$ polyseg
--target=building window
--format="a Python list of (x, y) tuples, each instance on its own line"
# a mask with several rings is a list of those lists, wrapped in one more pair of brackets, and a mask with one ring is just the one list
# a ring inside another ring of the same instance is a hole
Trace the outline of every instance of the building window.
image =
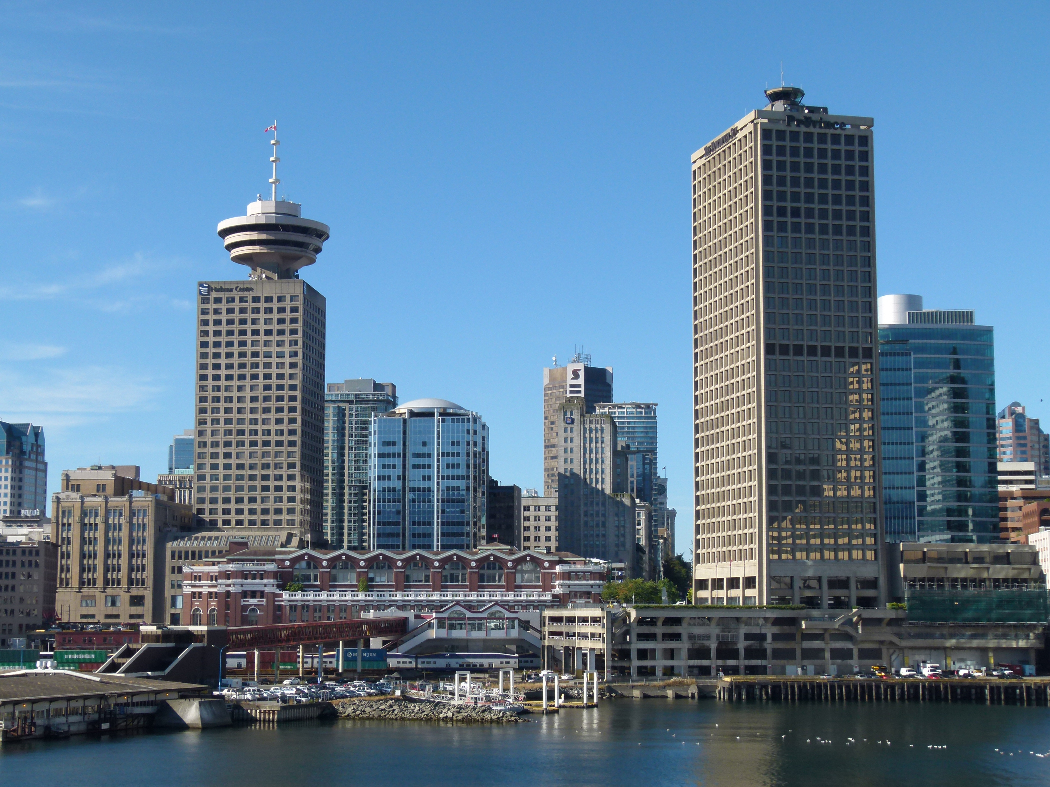
[(504, 584), (504, 570), (502, 565), (494, 561), (490, 561), (483, 565), (479, 573), (479, 584)]
[(430, 584), (430, 571), (428, 566), (424, 562), (416, 561), (410, 564), (405, 573), (405, 580), (407, 584)]
[(442, 572), (442, 585), (453, 584), (466, 584), (467, 580), (467, 574), (465, 566), (461, 563), (454, 561), (445, 566)]
[(518, 565), (516, 569), (515, 581), (516, 585), (535, 584), (539, 584), (541, 580), (540, 570), (538, 566), (530, 561), (527, 561)]

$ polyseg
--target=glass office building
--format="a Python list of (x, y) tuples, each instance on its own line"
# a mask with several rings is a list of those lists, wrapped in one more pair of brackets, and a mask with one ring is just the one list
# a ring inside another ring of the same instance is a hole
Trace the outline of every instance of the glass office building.
[(488, 472), (488, 430), (480, 416), (454, 403), (439, 399), (420, 399), (405, 404), (390, 412), (374, 415), (371, 432), (369, 469), (372, 493), (370, 504), (370, 549), (423, 549), (427, 550), (472, 549), (485, 542)]
[(194, 430), (184, 430), (183, 434), (174, 436), (173, 441), (168, 450), (168, 474), (192, 474), (194, 470)]
[(996, 458), (996, 437), (993, 328), (975, 324), (972, 310), (923, 310), (920, 295), (890, 295), (879, 298), (879, 348), (883, 490), (887, 541), (988, 543), (999, 538), (999, 521)]
[(628, 474), (626, 491), (645, 502), (653, 502), (654, 486), (658, 470), (658, 423), (655, 403), (603, 403), (595, 405), (595, 413), (611, 416), (616, 426), (618, 449), (626, 452), (628, 456), (627, 470)]
[(379, 383), (370, 378), (346, 380), (342, 383), (329, 383), (325, 394), (323, 531), (326, 541), (334, 548), (363, 550), (368, 548), (369, 449), (369, 437), (374, 414), (389, 412), (397, 405), (396, 386), (391, 383)]

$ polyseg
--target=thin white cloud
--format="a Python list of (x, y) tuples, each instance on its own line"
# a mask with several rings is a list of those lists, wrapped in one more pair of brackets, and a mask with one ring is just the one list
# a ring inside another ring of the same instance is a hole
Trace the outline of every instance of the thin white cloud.
[(171, 298), (162, 293), (146, 296), (137, 294), (114, 302), (110, 299), (97, 300), (94, 295), (96, 290), (136, 281), (162, 278), (179, 267), (175, 259), (162, 259), (138, 252), (131, 259), (107, 264), (86, 272), (47, 282), (35, 281), (14, 282), (0, 285), (0, 298), (15, 301), (38, 301), (69, 300), (84, 304), (97, 304), (99, 308), (109, 311), (125, 311), (134, 303), (151, 302), (171, 303)]
[(49, 359), (60, 357), (67, 352), (67, 348), (54, 345), (23, 343), (8, 343), (0, 345), (0, 360), (9, 361), (29, 361)]
[(79, 367), (55, 368), (40, 374), (28, 375), (17, 371), (0, 376), (0, 402), (3, 407), (0, 418), (11, 421), (20, 421), (68, 426), (99, 420), (120, 412), (152, 409), (156, 396), (162, 390), (149, 377), (119, 367), (98, 365)]
[(55, 207), (58, 203), (57, 199), (47, 196), (42, 189), (37, 188), (32, 195), (16, 200), (20, 206), (34, 210), (44, 211)]

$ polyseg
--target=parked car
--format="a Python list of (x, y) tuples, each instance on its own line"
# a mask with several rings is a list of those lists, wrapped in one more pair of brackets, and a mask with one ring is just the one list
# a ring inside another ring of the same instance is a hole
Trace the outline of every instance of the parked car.
[(898, 670), (898, 677), (903, 679), (904, 678), (914, 678), (918, 676), (917, 670), (909, 667), (903, 667)]

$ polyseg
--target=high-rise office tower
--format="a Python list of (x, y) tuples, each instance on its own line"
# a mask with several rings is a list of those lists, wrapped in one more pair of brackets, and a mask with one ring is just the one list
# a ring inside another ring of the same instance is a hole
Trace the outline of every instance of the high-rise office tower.
[(767, 90), (768, 106), (747, 115), (692, 156), (695, 461), (694, 593), (697, 601), (752, 604), (791, 601), (817, 607), (840, 606), (859, 587), (877, 585), (883, 597), (879, 553), (879, 490), (874, 316), (875, 296), (875, 252), (872, 118), (829, 114), (827, 108), (803, 105), (801, 88), (783, 87)]
[(187, 429), (180, 435), (175, 435), (168, 449), (168, 475), (183, 474), (192, 474), (194, 467), (194, 429)]
[(617, 426), (612, 416), (604, 413), (589, 413), (587, 401), (575, 395), (561, 404), (558, 420), (557, 478), (553, 488), (557, 491), (559, 525), (558, 548), (583, 556), (625, 564), (628, 577), (642, 574), (637, 558), (637, 544), (644, 548), (649, 531), (638, 534), (636, 530), (637, 499), (626, 491), (627, 454), (618, 449)]
[(520, 547), (522, 536), (522, 489), (516, 485), (502, 485), (495, 479), (490, 476), (486, 504), (486, 542)]
[(1028, 416), (1024, 405), (1014, 401), (997, 414), (998, 461), (1003, 463), (1016, 462), (1033, 462), (1036, 467), (1036, 474), (1043, 477), (1050, 476), (1050, 436), (1041, 429), (1039, 419)]
[(315, 261), (330, 233), (327, 225), (301, 217), (301, 205), (277, 198), (277, 140), (275, 131), (271, 198), (250, 203), (245, 216), (226, 219), (217, 228), (232, 261), (251, 269), (246, 281), (199, 281), (197, 303), (197, 377), (194, 388), (195, 436), (195, 509), (211, 526), (241, 528), (248, 532), (282, 532), (286, 544), (322, 539), (323, 433), (326, 299), (298, 276), (301, 269)]
[(374, 415), (370, 439), (370, 528), (369, 545), (370, 549), (425, 550), (474, 549), (485, 541), (488, 479), (488, 430), (480, 415), (449, 401), (440, 399), (419, 399), (404, 404), (387, 413)]
[(26, 423), (9, 423), (0, 421), (0, 516), (17, 516), (22, 511), (38, 511), (42, 514), (46, 509), (46, 483), (47, 465), (45, 459), (45, 441), (42, 427)]
[(627, 491), (639, 499), (649, 503), (653, 501), (655, 479), (657, 474), (658, 446), (658, 423), (655, 403), (600, 403), (595, 406), (595, 413), (610, 415), (616, 423), (618, 447), (628, 453)]
[(560, 457), (561, 405), (570, 397), (580, 397), (585, 401), (586, 412), (593, 413), (597, 403), (612, 401), (613, 387), (613, 367), (600, 368), (591, 366), (591, 358), (589, 354), (576, 353), (569, 364), (563, 367), (544, 368), (544, 491), (547, 496), (557, 496), (557, 480)]
[[(645, 548), (647, 563), (643, 576), (656, 578), (660, 576), (663, 557), (669, 550), (660, 531), (666, 531), (666, 478), (660, 486), (658, 476), (658, 423), (655, 403), (628, 402), (624, 403), (598, 403), (595, 408), (596, 413), (611, 416), (616, 426), (618, 450), (624, 453), (625, 467), (625, 490), (639, 503), (647, 504), (645, 510), (636, 511), (636, 542)], [(639, 529), (644, 522), (649, 530), (643, 533)]]
[(972, 310), (924, 310), (921, 295), (886, 295), (878, 299), (881, 430), (886, 541), (987, 543), (1000, 537), (996, 438), (993, 328), (975, 324)]
[(378, 383), (373, 379), (353, 379), (338, 383), (328, 383), (325, 398), (324, 449), (324, 499), (322, 521), (325, 540), (334, 548), (363, 550), (368, 548), (369, 439), (373, 415), (388, 412), (397, 406), (396, 386), (391, 383)]

